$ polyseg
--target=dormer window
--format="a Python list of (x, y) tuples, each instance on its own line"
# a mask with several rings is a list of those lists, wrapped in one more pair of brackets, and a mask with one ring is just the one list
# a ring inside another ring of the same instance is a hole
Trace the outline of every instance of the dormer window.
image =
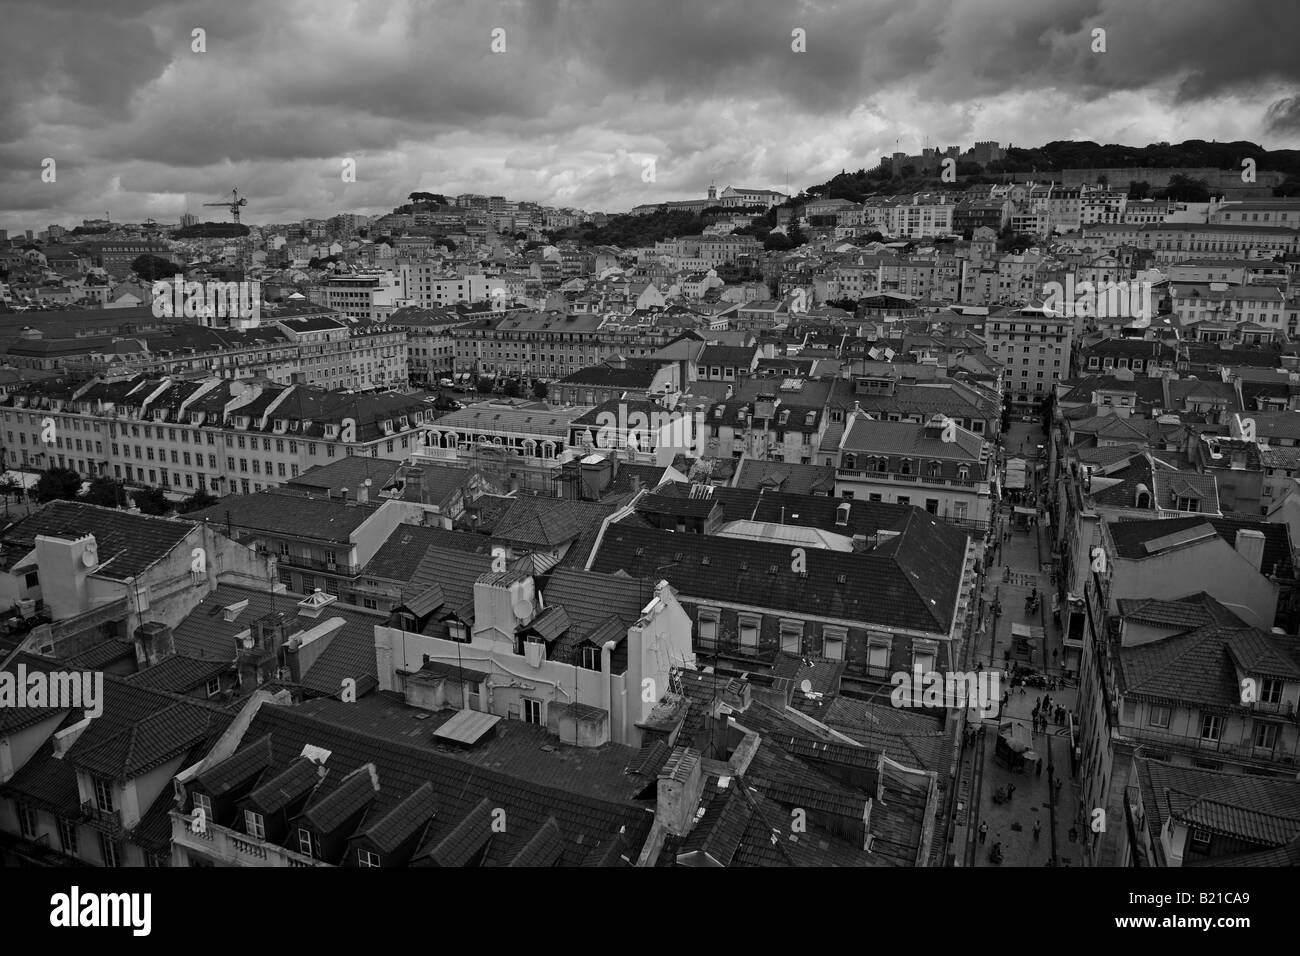
[(1275, 678), (1264, 678), (1260, 683), (1259, 702), (1267, 704), (1276, 704), (1281, 703), (1283, 691), (1283, 681)]
[(266, 832), (263, 815), (251, 810), (245, 810), (245, 830), (248, 835), (258, 840), (264, 840)]
[(357, 853), (357, 865), (360, 867), (371, 867), (376, 868), (380, 867), (380, 858), (378, 854), (363, 848), (358, 848)]

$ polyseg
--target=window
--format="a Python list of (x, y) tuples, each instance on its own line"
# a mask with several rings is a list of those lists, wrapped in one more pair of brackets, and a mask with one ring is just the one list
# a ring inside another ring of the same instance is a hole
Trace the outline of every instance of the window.
[(1271, 751), (1275, 747), (1278, 737), (1278, 725), (1269, 723), (1256, 723), (1252, 737), (1254, 748)]
[(78, 828), (76, 822), (71, 820), (61, 820), (59, 824), (59, 830), (62, 849), (65, 854), (75, 856), (78, 851)]
[(115, 868), (119, 866), (117, 847), (113, 840), (105, 833), (98, 833), (98, 841), (102, 859), (105, 867), (110, 867)]
[(312, 832), (304, 828), (298, 828), (297, 833), (298, 849), (301, 854), (309, 857), (315, 859), (317, 854)]
[(1211, 841), (1211, 834), (1206, 830), (1198, 828), (1192, 828), (1191, 841), (1194, 849), (1204, 852), (1208, 852)]
[(380, 867), (380, 858), (378, 854), (363, 848), (358, 848), (357, 855), (358, 866), (363, 867), (371, 867), (376, 868)]
[(822, 656), (829, 660), (844, 660), (844, 656), (847, 633), (847, 629), (842, 627), (823, 626), (823, 643)]
[(36, 836), (36, 817), (35, 812), (31, 807), (21, 803), (18, 807), (18, 813), (20, 825), (20, 829), (23, 836), (33, 838)]
[(203, 818), (205, 822), (213, 822), (212, 803), (210, 797), (206, 794), (197, 792), (193, 794), (192, 805), (192, 815), (201, 810), (203, 814)]
[(802, 654), (802, 646), (803, 624), (798, 621), (783, 620), (780, 624), (780, 630), (781, 650), (786, 653), (795, 654)]
[(213, 697), (220, 693), (221, 689), (220, 677), (215, 677), (207, 681), (206, 688), (207, 697)]
[(584, 645), (581, 649), (582, 653), (581, 657), (582, 667), (592, 670), (600, 670), (601, 666), (601, 648), (591, 645)]
[(97, 777), (94, 781), (94, 797), (97, 808), (102, 811), (112, 812), (116, 809), (113, 796), (113, 790), (111, 781)]
[(1276, 704), (1280, 703), (1282, 699), (1283, 683), (1281, 680), (1273, 678), (1264, 678), (1261, 683), (1259, 700), (1261, 703)]
[(757, 648), (758, 642), (760, 619), (752, 616), (745, 616), (738, 619), (740, 642), (741, 647), (752, 648)]
[(1222, 729), (1222, 719), (1219, 715), (1211, 714), (1203, 714), (1200, 729), (1200, 736), (1202, 740), (1213, 741), (1219, 741)]
[(1166, 706), (1152, 705), (1149, 710), (1149, 722), (1152, 727), (1161, 728), (1168, 728), (1170, 723), (1171, 709)]
[(717, 611), (700, 611), (697, 626), (699, 642), (711, 644), (715, 642), (717, 638), (719, 615)]
[(261, 840), (265, 840), (265, 832), (264, 819), (262, 814), (249, 810), (245, 810), (245, 829), (248, 834), (256, 839)]
[(533, 724), (541, 725), (542, 721), (542, 701), (539, 699), (523, 697), (521, 703), (524, 721)]

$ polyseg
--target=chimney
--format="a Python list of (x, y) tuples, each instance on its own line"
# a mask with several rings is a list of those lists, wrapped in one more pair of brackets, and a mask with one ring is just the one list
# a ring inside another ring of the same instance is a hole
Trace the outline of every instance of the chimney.
[(685, 837), (693, 826), (696, 811), (703, 791), (704, 779), (701, 756), (698, 751), (689, 748), (677, 747), (659, 772), (656, 817), (661, 826), (674, 836)]
[(357, 493), (357, 503), (368, 503), (369, 499), (369, 489), (371, 485), (371, 479), (367, 478), (363, 482)]
[(174, 640), (171, 628), (160, 622), (144, 622), (135, 630), (134, 641), (137, 663), (142, 668), (155, 665), (164, 659), (175, 654)]
[(1235, 548), (1238, 553), (1249, 562), (1256, 571), (1261, 571), (1265, 541), (1265, 537), (1263, 533), (1257, 530), (1249, 529), (1242, 529), (1237, 532), (1235, 540)]

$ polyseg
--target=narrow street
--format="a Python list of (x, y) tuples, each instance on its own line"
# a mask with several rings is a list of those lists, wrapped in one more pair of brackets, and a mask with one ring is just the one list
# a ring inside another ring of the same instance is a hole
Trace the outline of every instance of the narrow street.
[[(1077, 804), (1070, 757), (1070, 712), (1075, 709), (1077, 688), (1073, 685), (1054, 690), (1046, 687), (1014, 686), (1010, 674), (1014, 664), (1048, 676), (1060, 676), (1061, 632), (1052, 615), (1051, 550), (1050, 531), (1040, 519), (1029, 528), (1019, 528), (1011, 502), (1005, 499), (998, 513), (985, 588), (985, 603), (991, 608), (979, 633), (967, 664), (1003, 672), (1002, 690), (1010, 696), (1000, 718), (984, 720), (981, 731), (963, 751), (958, 782), (959, 809), (955, 830), (956, 865), (988, 867), (991, 847), (1001, 842), (1006, 866), (1080, 865), (1084, 825)], [(999, 725), (1015, 721), (1032, 733), (1033, 748), (1041, 757), (1041, 771), (1013, 771), (996, 756)], [(1041, 476), (1035, 470), (1037, 444), (1044, 440), (1039, 424), (1014, 422), (1003, 443), (1009, 457), (1025, 456), (1034, 495), (1025, 499), (1042, 502)], [(1052, 706), (1045, 730), (1034, 730), (1033, 711), (1050, 696)], [(1027, 632), (1017, 654), (1015, 624), (1042, 630)], [(1004, 786), (1015, 786), (1009, 801), (995, 802), (994, 794)], [(1028, 601), (1035, 588), (1040, 599), (1038, 610), (1030, 613)], [(987, 834), (981, 842), (979, 824), (987, 823)], [(1058, 720), (1056, 706), (1065, 708), (1064, 720)]]

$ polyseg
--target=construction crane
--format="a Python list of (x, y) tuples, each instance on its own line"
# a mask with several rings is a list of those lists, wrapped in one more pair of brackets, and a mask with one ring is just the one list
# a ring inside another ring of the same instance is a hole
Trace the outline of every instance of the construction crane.
[(240, 207), (247, 205), (247, 199), (239, 197), (237, 188), (232, 189), (232, 200), (213, 203), (204, 203), (203, 206), (208, 207), (223, 207), (229, 209), (237, 226), (240, 222)]

